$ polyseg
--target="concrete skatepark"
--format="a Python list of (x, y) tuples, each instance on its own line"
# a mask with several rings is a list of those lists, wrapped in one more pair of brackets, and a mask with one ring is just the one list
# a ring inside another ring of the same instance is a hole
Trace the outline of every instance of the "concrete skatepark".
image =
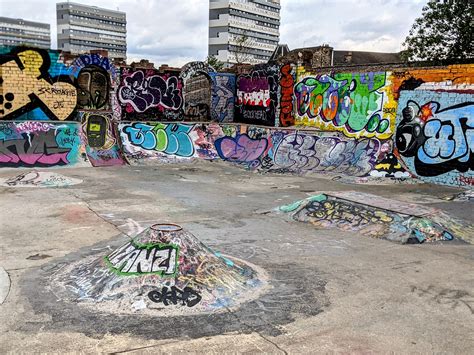
[(98, 53), (70, 57), (59, 51), (20, 47), (0, 47), (0, 196), (4, 210), (0, 215), (0, 352), (102, 352), (115, 353), (178, 352), (325, 353), (329, 352), (470, 353), (474, 347), (473, 218), (473, 64), (426, 67), (397, 65), (336, 68), (309, 67), (300, 61), (241, 67), (221, 74), (203, 62), (190, 62), (177, 71), (116, 65)]
[[(456, 188), (417, 184), (370, 185), (341, 183), (321, 176), (304, 177), (254, 173), (226, 163), (197, 161), (188, 164), (135, 167), (80, 168), (55, 170), (58, 174), (84, 182), (70, 186), (53, 188), (0, 187), (2, 200), (9, 210), (1, 215), (2, 235), (2, 265), (11, 280), (8, 295), (2, 305), (1, 343), (3, 352), (49, 352), (81, 350), (87, 352), (228, 352), (300, 353), (338, 351), (361, 352), (444, 352), (469, 353), (474, 344), (471, 336), (473, 329), (472, 245), (460, 240), (415, 244), (400, 244), (348, 230), (321, 227), (284, 218), (267, 211), (314, 195), (318, 191), (356, 191), (385, 198), (396, 196), (400, 203), (436, 209), (464, 221), (471, 219), (472, 201), (448, 201), (463, 190)], [(269, 289), (255, 299), (223, 312), (193, 313), (181, 308), (165, 316), (144, 314), (137, 310), (125, 314), (104, 308), (91, 309), (69, 299), (58, 289), (57, 276), (61, 269), (91, 255), (107, 255), (156, 222), (179, 224), (212, 250), (262, 268), (268, 276)], [(19, 170), (8, 169), (0, 172), (0, 178), (12, 178)]]

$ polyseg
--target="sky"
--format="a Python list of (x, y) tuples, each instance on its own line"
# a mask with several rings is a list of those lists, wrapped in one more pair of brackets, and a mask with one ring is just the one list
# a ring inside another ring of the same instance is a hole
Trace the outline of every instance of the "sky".
[[(428, 0), (281, 0), (281, 12), (280, 43), (288, 44), (290, 49), (328, 44), (336, 49), (387, 52), (396, 52), (402, 49), (401, 44), (408, 33), (415, 19), (421, 15), (421, 10)], [(127, 62), (146, 58), (158, 66), (165, 63), (174, 66), (181, 66), (190, 61), (206, 59), (207, 53), (208, 30), (208, 0), (78, 0), (79, 3), (127, 12)], [(56, 19), (55, 0), (0, 0), (0, 16), (19, 18), (51, 24), (52, 48), (56, 48)]]

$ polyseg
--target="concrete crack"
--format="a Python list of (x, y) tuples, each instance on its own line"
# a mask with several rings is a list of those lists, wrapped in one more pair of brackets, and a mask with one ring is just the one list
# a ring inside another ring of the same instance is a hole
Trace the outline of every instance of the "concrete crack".
[(226, 306), (227, 311), (233, 316), (242, 324), (253, 332), (257, 333), (259, 336), (267, 342), (271, 344), (277, 349), (283, 353), (283, 354), (288, 355), (288, 352), (282, 348), (276, 343), (265, 336), (258, 331), (255, 327), (248, 324), (242, 320), (231, 310), (227, 307)]
[(117, 225), (103, 217), (99, 213), (92, 209), (92, 208), (89, 203), (85, 201), (75, 194), (76, 193), (71, 192), (72, 196), (84, 203), (88, 210), (98, 217), (98, 218), (102, 220), (106, 223), (112, 226), (120, 233), (127, 236), (130, 240), (134, 239), (127, 233), (121, 230)]
[(129, 352), (141, 350), (148, 349), (156, 347), (163, 346), (170, 344), (174, 344), (177, 342), (175, 341), (169, 341), (171, 342), (160, 343), (162, 344), (157, 344), (146, 346), (141, 347), (133, 348), (128, 349), (119, 351), (111, 352), (107, 353), (110, 355), (121, 354)]

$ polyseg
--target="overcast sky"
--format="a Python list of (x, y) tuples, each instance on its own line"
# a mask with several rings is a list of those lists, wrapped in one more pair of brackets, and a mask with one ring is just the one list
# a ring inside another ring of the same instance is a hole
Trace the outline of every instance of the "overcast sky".
[[(280, 43), (287, 43), (291, 49), (321, 45), (326, 43), (337, 49), (393, 52), (401, 50), (401, 45), (415, 19), (420, 16), (422, 7), (428, 0), (281, 0), (282, 9), (281, 14)], [(127, 13), (127, 29), (128, 61), (145, 58), (157, 64), (166, 63), (173, 66), (180, 66), (191, 60), (203, 60), (207, 55), (208, 27), (208, 0), (78, 0), (79, 3), (113, 9), (118, 9)], [(52, 48), (56, 48), (56, 23), (55, 0), (0, 0), (0, 16), (19, 18), (36, 21), (50, 23), (52, 36)]]

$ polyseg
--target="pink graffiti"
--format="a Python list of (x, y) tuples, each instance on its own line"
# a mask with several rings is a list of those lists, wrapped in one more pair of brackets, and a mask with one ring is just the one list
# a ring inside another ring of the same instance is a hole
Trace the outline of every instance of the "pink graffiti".
[(242, 77), (239, 79), (238, 86), (239, 90), (248, 93), (252, 93), (252, 92), (269, 90), (269, 84), (267, 78), (250, 78)]
[(245, 135), (239, 135), (235, 138), (225, 137), (216, 140), (215, 146), (219, 155), (222, 159), (230, 160), (238, 162), (251, 162), (257, 160), (266, 150), (268, 143), (267, 139), (251, 139), (248, 135), (244, 134)]
[(54, 128), (54, 126), (50, 124), (41, 122), (24, 122), (16, 124), (16, 125), (15, 131), (20, 134), (23, 133), (45, 132), (46, 132), (53, 128)]
[(68, 153), (65, 153), (53, 154), (49, 155), (43, 154), (26, 154), (4, 153), (0, 153), (0, 163), (14, 164), (18, 164), (18, 166), (31, 165), (44, 164), (45, 166), (56, 165), (69, 164), (67, 157)]

